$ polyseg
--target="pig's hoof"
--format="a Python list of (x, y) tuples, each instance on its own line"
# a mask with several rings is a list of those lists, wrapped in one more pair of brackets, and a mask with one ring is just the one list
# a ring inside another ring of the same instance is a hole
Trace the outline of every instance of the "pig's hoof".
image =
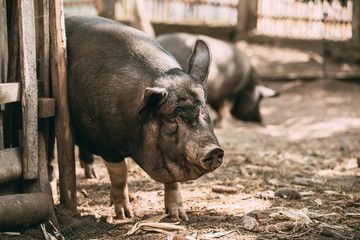
[(93, 166), (93, 165), (86, 164), (84, 167), (85, 178), (86, 177), (88, 179), (97, 179), (97, 178), (94, 167)]
[(187, 221), (189, 220), (186, 213), (185, 209), (182, 207), (175, 207), (173, 208), (167, 209), (166, 211), (169, 215), (171, 220), (177, 220), (181, 219), (182, 220)]
[(126, 206), (124, 206), (120, 207), (120, 206), (115, 209), (116, 217), (117, 218), (119, 219), (132, 218), (134, 217), (134, 214), (131, 208), (132, 207)]

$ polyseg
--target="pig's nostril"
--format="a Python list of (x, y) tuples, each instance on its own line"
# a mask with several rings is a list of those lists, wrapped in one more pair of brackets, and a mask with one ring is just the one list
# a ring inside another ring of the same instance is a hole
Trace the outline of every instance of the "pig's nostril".
[(214, 160), (213, 159), (212, 157), (208, 157), (206, 158), (205, 158), (203, 162), (206, 163), (204, 164), (210, 163)]
[(220, 148), (216, 148), (212, 150), (204, 157), (204, 158), (202, 161), (202, 165), (207, 169), (214, 169), (220, 166), (222, 162), (223, 156), (224, 158), (224, 151)]

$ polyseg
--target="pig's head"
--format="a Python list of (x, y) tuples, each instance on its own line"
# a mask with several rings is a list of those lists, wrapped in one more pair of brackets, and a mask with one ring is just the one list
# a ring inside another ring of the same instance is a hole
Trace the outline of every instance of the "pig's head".
[(209, 49), (203, 41), (199, 40), (195, 45), (193, 53), (189, 60), (189, 72), (186, 73), (178, 67), (170, 70), (156, 81), (156, 86), (146, 88), (143, 97), (143, 101), (139, 113), (141, 121), (143, 125), (143, 151), (139, 164), (154, 180), (165, 183), (178, 182), (194, 179), (196, 179), (206, 173), (213, 171), (220, 166), (223, 160), (224, 152), (220, 147), (212, 127), (211, 122), (206, 105), (206, 83), (209, 67), (211, 61)]
[(261, 84), (259, 77), (256, 72), (252, 67), (249, 76), (248, 84), (245, 89), (238, 93), (235, 97), (233, 106), (231, 110), (231, 114), (236, 118), (240, 119), (244, 121), (249, 121), (261, 123), (262, 119), (260, 111), (260, 104), (262, 99), (271, 97), (275, 97), (279, 95), (277, 92)]

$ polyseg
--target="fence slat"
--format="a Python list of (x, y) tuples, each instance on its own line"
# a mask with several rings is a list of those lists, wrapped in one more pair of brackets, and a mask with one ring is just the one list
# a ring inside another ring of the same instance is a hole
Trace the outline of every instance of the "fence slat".
[[(7, 81), (8, 63), (8, 45), (7, 16), (7, 12), (6, 1), (4, 0), (0, 0), (0, 27), (1, 25), (0, 34), (0, 83), (5, 82)], [(3, 126), (3, 113), (1, 109), (0, 110), (0, 149), (4, 149)]]
[(39, 118), (46, 118), (55, 116), (55, 99), (51, 98), (39, 98), (38, 102), (39, 104), (39, 109), (38, 114)]
[(8, 68), (7, 70), (8, 62), (8, 41), (7, 26), (6, 1), (4, 0), (0, 0), (0, 27), (1, 25), (0, 34), (0, 82), (6, 82), (7, 80), (7, 74)]
[(69, 209), (76, 210), (76, 181), (75, 168), (74, 143), (70, 121), (70, 116), (67, 99), (67, 76), (65, 60), (66, 48), (66, 44), (64, 14), (62, 6), (62, 0), (54, 0), (49, 2), (50, 32), (51, 41), (50, 45), (51, 67), (51, 77), (53, 89), (53, 94), (55, 99), (57, 110), (55, 117), (55, 130), (57, 139), (59, 172), (60, 188), (60, 203), (64, 204)]
[(1, 84), (0, 85), (0, 104), (2, 104), (20, 101), (20, 92), (21, 94), (20, 87), (20, 83), (3, 83)]
[(22, 94), (21, 98), (22, 102), (22, 111), (24, 138), (23, 147), (23, 175), (24, 179), (36, 179), (38, 176), (38, 137), (37, 132), (38, 100), (36, 70), (36, 53), (35, 30), (35, 26), (34, 5), (32, 0), (18, 0), (19, 16), (20, 61), (20, 74), (22, 90)]

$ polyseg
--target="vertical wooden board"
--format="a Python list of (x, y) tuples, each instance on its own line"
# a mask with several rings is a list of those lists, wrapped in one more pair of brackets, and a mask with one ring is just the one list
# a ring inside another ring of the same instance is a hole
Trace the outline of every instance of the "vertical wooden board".
[[(9, 25), (8, 34), (8, 44), (9, 54), (8, 73), (8, 77), (7, 82), (13, 83), (19, 81), (17, 73), (18, 64), (19, 46), (19, 29), (18, 12), (17, 1), (7, 1), (7, 8), (9, 9), (8, 14), (9, 12), (8, 19), (8, 27)], [(13, 133), (13, 127), (16, 120), (14, 117), (14, 113), (17, 103), (10, 103), (5, 105), (5, 110), (3, 118), (4, 132), (4, 146), (8, 148), (11, 147), (15, 137)]]
[(239, 0), (238, 5), (238, 15), (237, 30), (239, 34), (242, 34), (246, 32), (247, 28), (247, 24), (248, 14), (247, 9), (248, 7), (247, 0)]
[[(0, 27), (1, 25), (0, 32), (0, 83), (3, 83), (7, 81), (8, 61), (8, 46), (7, 21), (6, 0), (0, 0)], [(4, 148), (3, 126), (3, 113), (1, 109), (0, 110), (0, 150)]]
[(115, 5), (116, 0), (105, 0), (107, 1), (102, 1), (102, 5), (101, 12), (99, 15), (107, 18), (114, 19), (115, 19), (115, 10), (116, 12)]
[(50, 85), (49, 78), (50, 74), (49, 57), (49, 19), (49, 0), (38, 0), (38, 14), (37, 18), (38, 24), (38, 30), (39, 52), (39, 57), (40, 61), (39, 68), (39, 78), (42, 83), (44, 87), (43, 95), (40, 97), (50, 97)]
[(74, 145), (67, 96), (67, 78), (65, 58), (66, 52), (66, 45), (65, 24), (62, 0), (54, 0), (49, 2), (50, 42), (51, 74), (52, 85), (57, 111), (55, 117), (55, 130), (57, 142), (59, 173), (60, 202), (68, 208), (72, 210), (76, 210), (76, 181), (75, 168)]
[(352, 39), (354, 43), (359, 44), (360, 44), (360, 1), (353, 1), (352, 19)]
[(18, 1), (13, 1), (11, 4), (11, 13), (9, 17), (8, 21), (10, 21), (9, 38), (8, 45), (9, 43), (9, 61), (8, 78), (8, 82), (13, 82), (17, 81), (17, 69), (19, 50), (19, 17), (18, 7), (17, 5)]
[(20, 56), (20, 75), (22, 86), (22, 98), (21, 96), (24, 138), (23, 147), (23, 175), (24, 179), (36, 179), (38, 176), (38, 146), (37, 123), (37, 118), (38, 100), (36, 70), (36, 52), (35, 31), (34, 8), (33, 0), (18, 0), (19, 16), (19, 34)]
[(248, 12), (247, 27), (247, 31), (250, 31), (256, 29), (257, 25), (257, 12), (258, 0), (248, 0)]
[(5, 82), (7, 81), (7, 76), (8, 56), (8, 46), (7, 21), (6, 0), (0, 0), (0, 27), (1, 25), (0, 32), (0, 82), (4, 83)]
[[(38, 74), (39, 72), (39, 79), (42, 86), (42, 92), (39, 91), (40, 97), (50, 98), (50, 51), (49, 42), (50, 38), (49, 29), (49, 0), (37, 0), (38, 16), (36, 17), (38, 24), (38, 35), (37, 39), (39, 47), (38, 52), (40, 60)], [(46, 118), (44, 119), (39, 119), (39, 130), (43, 132), (43, 134), (45, 141), (45, 147), (47, 155), (47, 159), (52, 158), (52, 154), (50, 150), (53, 146), (49, 145), (54, 145), (54, 140), (55, 136), (54, 133), (55, 129), (50, 129), (50, 123), (53, 119)], [(40, 103), (39, 108), (40, 110)]]

